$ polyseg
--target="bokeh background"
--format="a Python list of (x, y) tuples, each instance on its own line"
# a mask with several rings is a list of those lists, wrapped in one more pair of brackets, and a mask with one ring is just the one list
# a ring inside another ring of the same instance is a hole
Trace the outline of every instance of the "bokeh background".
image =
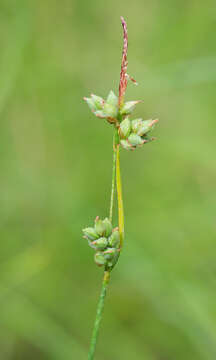
[(44, 1), (0, 0), (0, 253), (0, 359), (5, 360), (53, 360), (86, 359), (102, 277), (102, 270), (93, 263), (93, 252), (82, 238), (80, 229), (91, 224), (97, 214), (104, 218), (108, 213), (110, 192), (112, 157), (112, 128), (108, 123), (93, 116), (82, 99), (92, 92), (105, 97), (110, 89), (118, 90), (122, 43), (121, 14), (127, 19), (129, 35), (128, 72), (138, 80), (140, 86), (128, 85), (127, 99), (145, 99), (135, 114), (146, 119), (160, 117), (160, 122), (155, 133), (159, 140), (134, 152), (121, 151), (121, 165), (125, 212), (126, 234), (124, 250), (119, 263), (113, 272), (97, 349), (96, 360), (183, 360), (212, 360), (216, 358), (216, 162), (215, 134), (216, 50), (216, 1), (188, 0), (145, 1), (141, 0), (108, 1), (48, 0)]

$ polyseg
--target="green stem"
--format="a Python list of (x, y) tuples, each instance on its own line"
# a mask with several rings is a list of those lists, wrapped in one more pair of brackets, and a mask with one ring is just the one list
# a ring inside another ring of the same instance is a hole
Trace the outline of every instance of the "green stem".
[(120, 146), (118, 142), (116, 149), (116, 185), (117, 189), (118, 209), (118, 222), (120, 238), (120, 249), (121, 249), (123, 245), (124, 235), (124, 216), (123, 203), (122, 186), (121, 182), (120, 165), (120, 150), (119, 148)]
[(116, 168), (116, 132), (114, 132), (113, 141), (113, 161), (112, 178), (111, 195), (110, 205), (110, 209), (109, 218), (110, 222), (112, 222), (113, 212), (114, 199), (115, 187)]
[[(110, 273), (111, 269), (109, 270), (105, 269), (103, 279), (101, 291), (97, 308), (96, 317), (93, 330), (88, 356), (88, 360), (93, 360), (95, 352), (98, 335), (100, 324), (102, 317), (107, 289), (109, 283), (110, 277)], [(116, 152), (117, 136), (118, 134), (116, 128), (114, 132), (113, 143), (113, 160), (112, 177), (111, 194), (109, 219), (112, 223), (113, 212), (114, 200), (115, 189), (116, 175)]]
[(88, 360), (93, 360), (94, 358), (95, 351), (98, 335), (99, 329), (103, 311), (104, 305), (107, 289), (109, 283), (110, 277), (110, 271), (106, 271), (105, 269), (104, 273), (101, 291), (97, 308), (96, 317), (93, 330), (90, 347), (88, 355)]
[(109, 218), (112, 223), (113, 207), (114, 200), (115, 184), (116, 181), (117, 194), (118, 206), (118, 222), (120, 237), (120, 248), (122, 248), (124, 237), (124, 216), (123, 203), (122, 186), (121, 182), (120, 165), (120, 150), (119, 139), (118, 130), (119, 129), (115, 128), (113, 142), (113, 161), (112, 182), (111, 198), (110, 205), (110, 214)]

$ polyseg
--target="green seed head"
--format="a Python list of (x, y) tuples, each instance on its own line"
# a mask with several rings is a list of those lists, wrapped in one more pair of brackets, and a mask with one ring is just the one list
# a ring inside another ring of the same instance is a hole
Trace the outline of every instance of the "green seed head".
[(104, 100), (103, 98), (93, 94), (91, 94), (91, 98), (94, 103), (95, 109), (98, 110), (102, 110), (102, 109), (104, 105)]
[(99, 239), (98, 238), (99, 236), (98, 235), (95, 229), (96, 228), (89, 227), (87, 228), (86, 228), (82, 230), (86, 238), (92, 241), (93, 240)]
[(134, 149), (132, 145), (127, 141), (129, 140), (120, 140), (120, 143), (123, 148), (127, 150), (133, 150)]
[(106, 224), (104, 224), (104, 223), (101, 219), (97, 218), (96, 217), (95, 224), (95, 230), (96, 232), (100, 237), (105, 235), (106, 231)]
[(107, 115), (105, 116), (115, 118), (117, 116), (118, 112), (118, 108), (115, 106), (108, 103), (105, 103), (103, 110), (103, 112)]
[(120, 124), (119, 130), (120, 136), (120, 137), (125, 139), (129, 136), (131, 129), (131, 123), (128, 117), (126, 117)]
[(106, 102), (108, 102), (106, 103), (112, 105), (116, 107), (118, 104), (118, 98), (114, 93), (112, 90), (109, 92)]
[(103, 250), (107, 247), (108, 243), (108, 242), (107, 238), (103, 237), (100, 238), (96, 240), (91, 243), (91, 247), (92, 247), (96, 250)]
[(111, 260), (114, 256), (116, 254), (117, 250), (116, 248), (108, 248), (107, 250), (103, 252), (104, 256), (106, 260)]
[(110, 248), (107, 250), (103, 252), (105, 253), (103, 253), (106, 260), (106, 265), (111, 268), (115, 265), (118, 259), (119, 255), (119, 251), (115, 248)]
[(120, 242), (120, 237), (119, 232), (120, 231), (117, 230), (113, 231), (108, 240), (108, 245), (112, 248), (119, 248)]
[(121, 116), (122, 115), (126, 115), (131, 114), (131, 113), (134, 109), (136, 105), (137, 104), (141, 101), (128, 101), (130, 102), (126, 102), (122, 107), (120, 111)]
[(107, 261), (103, 253), (101, 252), (96, 252), (94, 258), (95, 262), (98, 266), (102, 266), (106, 264)]
[(139, 119), (135, 119), (131, 121), (132, 127), (132, 132), (137, 133), (142, 126), (143, 122), (142, 118), (137, 118)]
[(144, 120), (146, 121), (142, 121), (142, 127), (141, 125), (137, 132), (138, 135), (142, 136), (146, 134), (152, 130), (153, 130), (155, 123), (159, 120)]
[(133, 146), (142, 145), (143, 143), (143, 142), (142, 138), (138, 135), (134, 133), (132, 133), (128, 138), (128, 142)]
[(106, 229), (105, 232), (104, 236), (105, 235), (107, 237), (109, 237), (112, 231), (112, 225), (109, 219), (107, 218), (106, 217), (103, 221), (103, 223)]

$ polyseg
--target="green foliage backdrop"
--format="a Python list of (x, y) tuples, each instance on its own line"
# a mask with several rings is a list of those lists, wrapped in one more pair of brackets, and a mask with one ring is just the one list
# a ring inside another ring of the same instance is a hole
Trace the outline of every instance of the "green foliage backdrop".
[(215, 305), (216, 277), (216, 198), (215, 135), (216, 47), (215, 43), (216, 23), (216, 1), (140, 0), (108, 1), (48, 0), (44, 1), (0, 0), (0, 241), (0, 356), (2, 360), (53, 360), (86, 359), (102, 275), (102, 271), (95, 266), (91, 250), (81, 236), (81, 229), (92, 221), (97, 214), (104, 218), (108, 213), (112, 159), (112, 129), (110, 125), (90, 114), (82, 98), (92, 92), (105, 96), (111, 88), (117, 91), (119, 77), (122, 43), (121, 14), (127, 19), (129, 35), (128, 72), (138, 80), (139, 86), (128, 85), (127, 99), (144, 99), (138, 110), (146, 119), (152, 116), (161, 118), (156, 130), (157, 141), (133, 153), (121, 150), (121, 156), (126, 228), (125, 247), (118, 265), (113, 272), (95, 360), (132, 360), (212, 360), (216, 358), (216, 309)]

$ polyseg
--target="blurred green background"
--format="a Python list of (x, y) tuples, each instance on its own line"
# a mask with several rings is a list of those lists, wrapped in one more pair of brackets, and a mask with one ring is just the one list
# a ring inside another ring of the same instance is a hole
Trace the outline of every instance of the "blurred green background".
[(108, 213), (110, 192), (112, 157), (112, 128), (108, 123), (93, 116), (82, 99), (92, 92), (105, 97), (111, 88), (117, 92), (118, 86), (122, 45), (121, 14), (127, 19), (129, 35), (128, 72), (138, 80), (140, 86), (128, 85), (127, 99), (145, 99), (135, 114), (146, 119), (160, 117), (160, 122), (155, 133), (159, 140), (134, 152), (121, 151), (121, 166), (123, 185), (126, 231), (125, 246), (119, 263), (113, 272), (97, 349), (96, 360), (183, 360), (216, 359), (216, 186), (215, 109), (216, 73), (216, 1), (186, 0), (149, 1), (137, 0), (104, 1), (52, 0), (41, 1), (0, 0), (0, 237), (0, 359), (5, 360), (53, 360), (86, 359), (102, 277), (102, 270), (93, 263), (93, 252), (82, 238), (81, 229), (91, 224), (97, 214), (104, 218)]

